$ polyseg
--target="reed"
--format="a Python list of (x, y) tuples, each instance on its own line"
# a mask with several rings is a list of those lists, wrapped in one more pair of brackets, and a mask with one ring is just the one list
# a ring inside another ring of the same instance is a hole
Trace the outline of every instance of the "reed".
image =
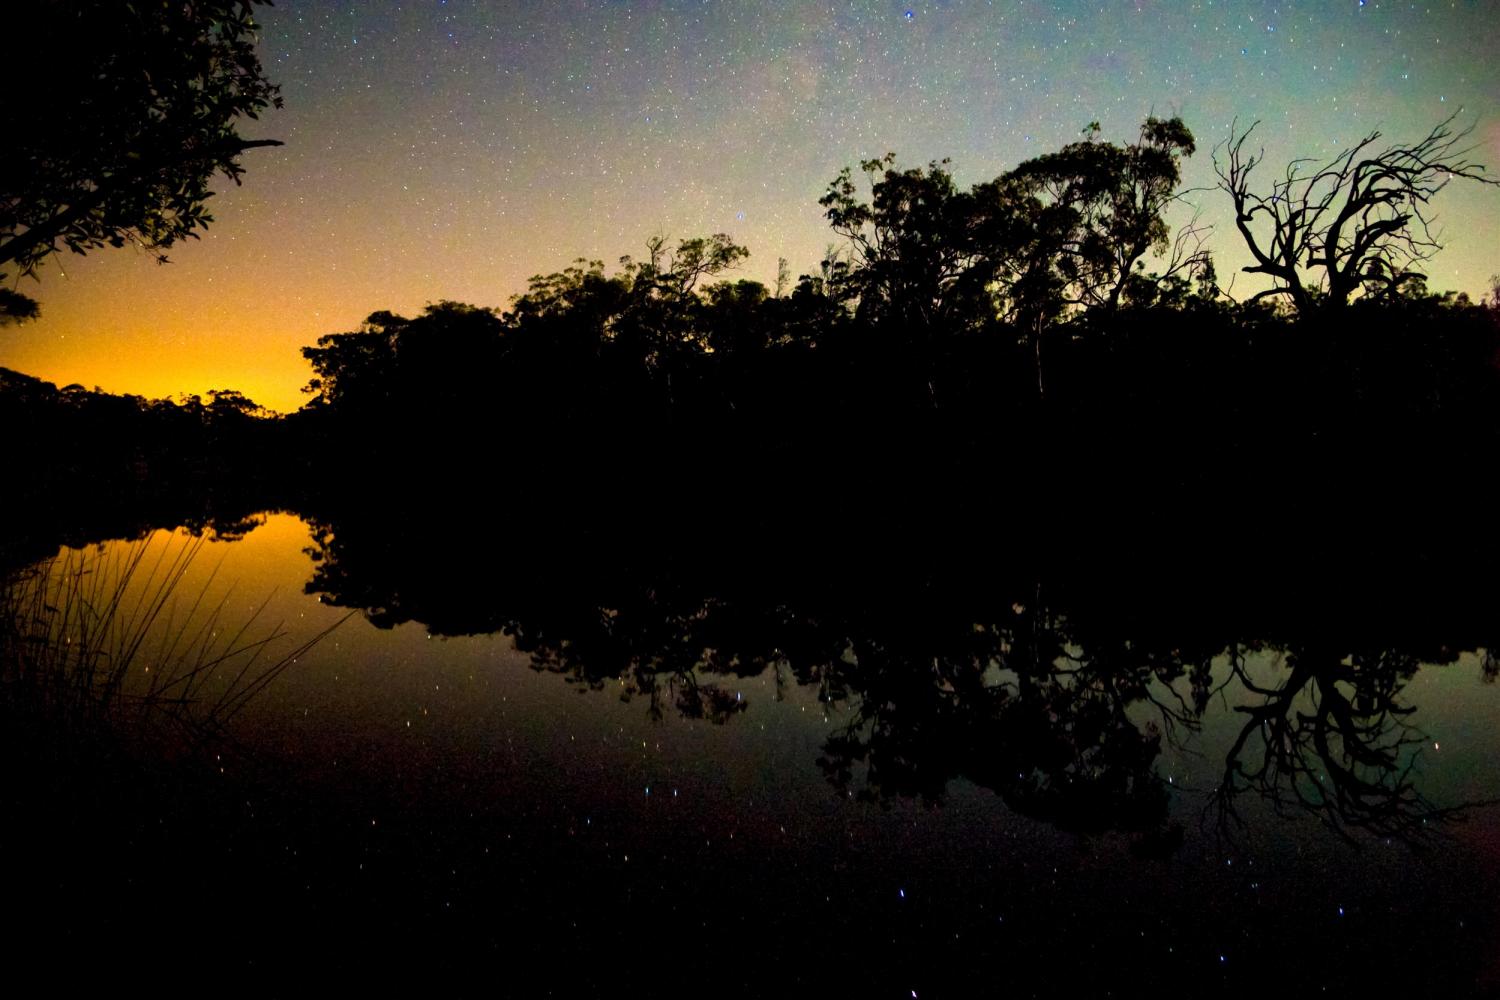
[(158, 533), (124, 546), (71, 549), (8, 576), (0, 585), (0, 691), (13, 708), (21, 705), (66, 728), (158, 720), (180, 733), (199, 738), (220, 731), (259, 692), (348, 618), (341, 619), (309, 639), (286, 648), (287, 633), (281, 625), (262, 627), (269, 598), (240, 622), (230, 622), (225, 610), (234, 588), (213, 599), (217, 566), (190, 592), (182, 590), (190, 568), (202, 555), (205, 540)]

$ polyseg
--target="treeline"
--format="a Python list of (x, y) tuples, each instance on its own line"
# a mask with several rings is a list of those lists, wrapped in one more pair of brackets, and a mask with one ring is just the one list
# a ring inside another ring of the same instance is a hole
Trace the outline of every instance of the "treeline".
[(436, 303), (414, 319), (378, 313), (360, 330), (326, 337), (305, 352), (316, 370), (313, 402), (288, 420), (317, 465), (338, 464), (343, 473), (423, 470), (411, 483), (417, 490), (437, 470), (494, 472), (517, 491), (549, 487), (561, 493), (605, 480), (628, 486), (712, 489), (717, 505), (737, 496), (793, 495), (846, 505), (855, 497), (907, 495), (963, 506), (1048, 494), (1111, 494), (1116, 505), (1143, 489), (1158, 499), (1191, 488), (1225, 494), (1260, 482), (1292, 503), (1378, 480), (1394, 491), (1484, 465), (1500, 426), (1500, 325), (1490, 309), (1430, 297), (1352, 303), (1336, 320), (1288, 318), (1263, 303), (1243, 308), (1206, 295), (1082, 315), (1050, 327), (1040, 345), (994, 314), (921, 331), (849, 308), (825, 278), (806, 278), (780, 298), (753, 281), (718, 282), (696, 290), (685, 267), (627, 267), (611, 275), (594, 263), (542, 278), (504, 314), (453, 303)]
[(246, 510), (365, 495), (370, 485), (417, 500), (493, 478), (480, 492), (489, 501), (547, 497), (560, 506), (606, 502), (615, 510), (642, 507), (678, 524), (729, 509), (841, 518), (875, 507), (995, 514), (1074, 509), (1083, 528), (1140, 508), (1192, 510), (1195, 521), (1250, 505), (1262, 524), (1317, 506), (1329, 517), (1415, 509), (1439, 498), (1453, 510), (1486, 497), (1500, 419), (1500, 324), (1493, 309), (1435, 297), (1355, 302), (1335, 320), (1302, 319), (1205, 295), (1081, 315), (1050, 327), (1039, 349), (1001, 318), (924, 332), (853, 309), (824, 276), (805, 277), (782, 296), (751, 280), (693, 283), (696, 253), (728, 255), (733, 245), (711, 240), (683, 244), (658, 267), (631, 263), (611, 275), (595, 262), (539, 279), (505, 313), (444, 301), (411, 318), (378, 312), (359, 330), (324, 337), (305, 351), (315, 370), (311, 402), (292, 416), (267, 417), (236, 392), (177, 402), (115, 396), (5, 373), (0, 411), (11, 440), (12, 491), (44, 501), (173, 497), (187, 491), (242, 495)]
[(276, 504), (278, 484), (288, 481), (294, 466), (288, 426), (238, 391), (224, 390), (172, 400), (113, 394), (75, 384), (63, 387), (0, 367), (0, 426), (5, 433), (5, 489), (0, 491), (0, 508), (13, 524), (0, 543), (0, 570), (48, 555), (61, 543), (77, 544), (114, 537), (130, 537), (150, 527), (236, 523), (249, 514)]
[[(1397, 189), (1350, 162), (1320, 212), (1342, 191), (1365, 215), (1311, 229), (1312, 207), (1279, 236), (1307, 252), (1295, 273), (1324, 274), (1323, 288), (1289, 288), (1278, 271), (1269, 290), (1238, 303), (1221, 288), (1199, 226), (1167, 226), (1193, 136), (1180, 120), (1147, 119), (1133, 143), (1104, 143), (1093, 125), (1081, 140), (963, 191), (942, 163), (901, 170), (890, 156), (836, 176), (820, 202), (838, 241), (815, 272), (792, 279), (783, 262), (774, 287), (731, 276), (749, 252), (723, 234), (671, 243), (661, 236), (613, 269), (589, 259), (537, 278), (503, 310), (440, 301), (413, 318), (377, 311), (357, 330), (326, 335), (302, 351), (315, 371), (303, 409), (274, 420), (234, 391), (173, 403), (60, 389), (12, 374), (0, 388), (6, 426), (17, 430), (22, 489), (43, 497), (78, 483), (136, 494), (236, 483), (306, 510), (380, 495), (451, 504), (477, 497), (576, 513), (600, 506), (677, 525), (734, 516), (801, 526), (928, 514), (1048, 519), (1077, 532), (1155, 520), (1220, 518), (1273, 532), (1436, 512), (1478, 514), (1492, 486), (1489, 460), (1500, 434), (1500, 308), (1427, 292), (1414, 267), (1425, 251), (1399, 213), (1422, 195), (1431, 170), (1478, 176), (1453, 153), (1446, 122), (1419, 145), (1367, 157), (1376, 164), (1426, 156)], [(1255, 205), (1238, 143), (1220, 177), (1237, 204)], [(1457, 492), (1440, 487), (1461, 473), (1473, 486)], [(1276, 204), (1309, 191), (1282, 185)]]
[[(1375, 464), (1421, 479), (1489, 449), (1496, 430), (1497, 313), (1456, 296), (1430, 296), (1416, 267), (1430, 252), (1410, 211), (1443, 176), (1488, 180), (1460, 156), (1447, 121), (1416, 145), (1342, 158), (1311, 187), (1292, 169), (1267, 206), (1315, 198), (1289, 222), (1255, 200), (1241, 135), (1218, 166), (1225, 191), (1250, 215), (1241, 229), (1255, 260), (1264, 245), (1282, 247), (1276, 268), (1253, 264), (1273, 285), (1241, 304), (1221, 289), (1203, 229), (1191, 221), (1172, 232), (1166, 217), (1179, 202), (1180, 160), (1195, 153), (1194, 136), (1180, 120), (1147, 119), (1133, 143), (1103, 142), (1092, 124), (1081, 140), (962, 191), (943, 162), (902, 170), (890, 155), (836, 176), (820, 201), (837, 240), (817, 271), (792, 281), (783, 261), (774, 288), (728, 275), (749, 253), (723, 234), (671, 244), (659, 236), (613, 271), (592, 260), (534, 279), (504, 312), (444, 301), (411, 318), (376, 312), (360, 330), (329, 335), (303, 352), (315, 370), (311, 403), (294, 418), (322, 463), (342, 463), (341, 482), (385, 460), (501, 472), (518, 491), (546, 484), (555, 494), (609, 480), (632, 490), (713, 492), (717, 503), (763, 492), (994, 505), (993, 488), (1034, 499), (1066, 481), (1153, 499), (1269, 472), (1319, 496)], [(1305, 277), (1322, 289), (1287, 283)]]
[(7, 463), (13, 472), (12, 489), (47, 493), (76, 485), (85, 477), (92, 488), (103, 490), (135, 489), (150, 482), (178, 486), (229, 474), (253, 474), (284, 443), (274, 434), (275, 416), (237, 390), (212, 390), (206, 400), (195, 394), (172, 399), (113, 394), (73, 384), (64, 387), (0, 367), (0, 424), (6, 428), (9, 445)]

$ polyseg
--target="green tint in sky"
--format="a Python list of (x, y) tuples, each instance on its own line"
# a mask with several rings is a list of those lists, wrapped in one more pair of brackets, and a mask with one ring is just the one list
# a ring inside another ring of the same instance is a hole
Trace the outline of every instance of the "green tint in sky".
[[(1128, 140), (1146, 114), (1181, 114), (1200, 142), (1186, 173), (1187, 187), (1212, 188), (1211, 150), (1235, 122), (1259, 120), (1268, 176), (1295, 155), (1325, 159), (1377, 128), (1393, 141), (1415, 141), (1452, 113), (1474, 128), (1475, 160), (1500, 165), (1500, 11), (1490, 0), (1258, 2), (1138, 0), (886, 3), (720, 2), (285, 2), (262, 11), (262, 59), (287, 106), (242, 131), (285, 140), (286, 147), (247, 153), (245, 186), (225, 185), (211, 206), (217, 221), (201, 240), (174, 249), (168, 267), (127, 249), (52, 260), (28, 291), (43, 302), (41, 321), (0, 331), (0, 364), (54, 380), (151, 395), (234, 387), (279, 410), (295, 409), (309, 372), (297, 351), (323, 333), (351, 329), (377, 308), (409, 313), (442, 298), (503, 307), (533, 273), (559, 269), (574, 258), (637, 254), (653, 233), (678, 238), (726, 231), (753, 251), (744, 274), (770, 282), (780, 256), (796, 271), (812, 270), (833, 238), (816, 201), (841, 166), (892, 150), (907, 164), (948, 157), (961, 184), (975, 183), (1074, 139), (1094, 119), (1107, 139)], [(1500, 266), (1500, 190), (1468, 183), (1443, 192), (1435, 205), (1447, 249), (1429, 265), (1432, 287), (1481, 293)], [(1244, 258), (1220, 191), (1195, 194), (1225, 281)], [(1235, 294), (1262, 287), (1241, 275)]]

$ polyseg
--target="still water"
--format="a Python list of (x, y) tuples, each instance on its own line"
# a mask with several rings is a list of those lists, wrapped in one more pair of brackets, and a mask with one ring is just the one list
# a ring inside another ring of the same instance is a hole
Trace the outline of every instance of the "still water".
[[(342, 958), (368, 972), (381, 948), (392, 969), (526, 966), (556, 995), (608, 992), (625, 982), (748, 994), (837, 986), (872, 996), (1127, 994), (1149, 984), (1197, 995), (1280, 990), (1338, 996), (1377, 986), (1419, 995), (1473, 995), (1500, 987), (1500, 808), (1500, 693), (1484, 649), (1435, 649), (1426, 653), (1241, 642), (1185, 649), (1069, 623), (1034, 601), (1011, 601), (987, 620), (941, 636), (850, 634), (845, 624), (798, 619), (794, 610), (654, 596), (643, 608), (597, 606), (542, 622), (472, 616), (437, 626), (403, 610), (451, 568), (433, 564), (373, 600), (338, 562), (333, 532), (289, 513), (266, 514), (239, 537), (208, 542), (181, 570), (159, 627), (177, 629), (217, 608), (212, 630), (267, 637), (271, 660), (332, 629), (243, 705), (228, 729), (237, 752), (219, 758), (256, 848), (225, 859), (249, 882), (278, 886), (278, 907), (362, 945)], [(145, 547), (153, 560), (191, 544), (186, 532), (163, 532), (70, 554), (106, 567)], [(265, 807), (238, 786), (277, 790)], [(524, 579), (525, 564), (492, 569)], [(157, 586), (144, 570), (130, 586)]]

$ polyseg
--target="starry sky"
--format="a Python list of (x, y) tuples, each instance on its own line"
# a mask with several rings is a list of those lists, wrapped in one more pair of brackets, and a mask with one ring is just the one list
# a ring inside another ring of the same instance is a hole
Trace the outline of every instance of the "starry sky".
[[(275, 410), (295, 410), (310, 372), (298, 351), (324, 333), (354, 329), (377, 308), (411, 313), (444, 298), (503, 308), (532, 274), (557, 270), (579, 256), (614, 261), (659, 233), (675, 239), (726, 231), (753, 252), (740, 274), (771, 283), (779, 256), (797, 273), (812, 270), (833, 238), (816, 201), (841, 167), (893, 150), (906, 165), (947, 157), (960, 185), (974, 184), (1075, 139), (1095, 119), (1107, 140), (1128, 141), (1146, 114), (1180, 114), (1199, 139), (1184, 185), (1212, 187), (1211, 148), (1238, 122), (1258, 121), (1269, 174), (1294, 156), (1329, 157), (1377, 128), (1393, 141), (1416, 141), (1454, 111), (1473, 129), (1474, 159), (1500, 168), (1500, 13), (1493, 0), (1197, 0), (994, 0), (990, 2), (687, 0), (558, 0), (551, 2), (285, 0), (260, 12), (262, 62), (287, 105), (240, 130), (287, 144), (246, 154), (244, 186), (221, 184), (204, 238), (173, 248), (168, 266), (130, 249), (54, 257), (23, 290), (43, 303), (41, 320), (0, 330), (0, 364), (54, 381), (155, 396), (235, 387)], [(1428, 265), (1431, 287), (1481, 294), (1500, 267), (1500, 190), (1469, 184), (1443, 191), (1436, 204), (1446, 250)], [(1220, 191), (1195, 194), (1224, 280), (1245, 258)], [(1242, 275), (1235, 294), (1261, 287)]]

